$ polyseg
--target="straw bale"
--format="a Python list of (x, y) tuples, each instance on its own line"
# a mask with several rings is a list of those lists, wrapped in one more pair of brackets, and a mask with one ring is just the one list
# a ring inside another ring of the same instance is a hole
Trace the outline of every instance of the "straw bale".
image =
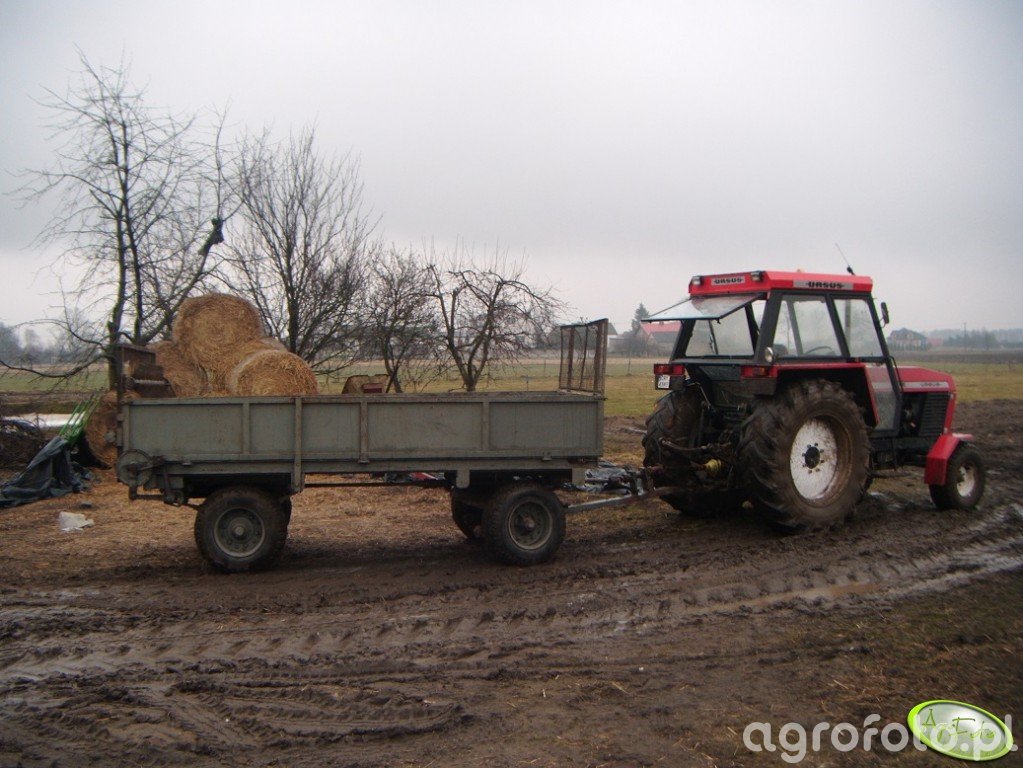
[(367, 384), (378, 386), (384, 391), (386, 391), (389, 378), (387, 374), (365, 375), (357, 374), (348, 377), (344, 383), (342, 394), (363, 394)]
[(261, 349), (251, 354), (234, 367), (227, 379), (228, 390), (234, 395), (240, 396), (299, 395), (314, 395), (318, 393), (317, 381), (309, 365), (297, 355), (279, 349)]
[(262, 337), (244, 343), (226, 351), (221, 364), (212, 373), (215, 380), (223, 389), (228, 390), (227, 381), (232, 371), (243, 361), (255, 353), (268, 350), (287, 351), (284, 345), (279, 341), (271, 337)]
[(342, 392), (344, 394), (359, 394), (362, 390), (361, 388), (363, 384), (369, 381), (370, 377), (367, 375), (358, 374), (347, 377)]
[(173, 327), (173, 338), (183, 355), (194, 365), (209, 373), (223, 370), (225, 355), (245, 344), (263, 336), (263, 327), (257, 310), (251, 303), (241, 297), (224, 294), (210, 294), (187, 299), (182, 303)]
[(162, 366), (164, 378), (170, 383), (176, 397), (195, 397), (208, 393), (209, 388), (205, 372), (187, 360), (176, 343), (169, 341), (163, 341), (151, 346), (155, 352), (157, 365)]
[[(115, 390), (110, 390), (102, 396), (92, 413), (83, 432), (83, 436), (91, 453), (99, 465), (108, 468), (113, 467), (117, 459), (117, 450), (115, 438), (115, 433), (117, 425), (117, 394)], [(131, 401), (139, 396), (135, 393), (125, 392), (124, 401)]]

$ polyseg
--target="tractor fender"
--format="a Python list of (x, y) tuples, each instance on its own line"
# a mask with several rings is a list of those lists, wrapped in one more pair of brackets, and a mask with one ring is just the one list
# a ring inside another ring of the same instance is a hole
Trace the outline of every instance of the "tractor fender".
[(948, 462), (955, 450), (962, 444), (973, 440), (973, 435), (967, 434), (956, 433), (941, 435), (931, 448), (927, 456), (925, 468), (924, 480), (927, 485), (942, 485), (946, 482)]
[(877, 425), (876, 407), (869, 383), (865, 365), (861, 363), (839, 363), (837, 364), (814, 364), (777, 366), (779, 386), (808, 378), (821, 379), (834, 382), (851, 393), (857, 405), (862, 409), (865, 422), (870, 429)]

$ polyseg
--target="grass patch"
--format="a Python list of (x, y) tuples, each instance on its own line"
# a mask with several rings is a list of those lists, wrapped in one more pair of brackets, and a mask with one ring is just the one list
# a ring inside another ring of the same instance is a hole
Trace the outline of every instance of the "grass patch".
[[(949, 373), (955, 377), (960, 401), (971, 402), (999, 399), (1023, 399), (1023, 364), (1016, 362), (949, 361), (931, 358), (919, 361), (902, 361), (903, 366), (920, 365)], [(612, 357), (606, 365), (606, 415), (642, 418), (650, 413), (661, 394), (654, 387), (652, 368), (654, 358), (630, 360)], [(525, 361), (517, 364), (495, 366), (479, 387), (485, 391), (552, 391), (558, 387), (559, 363), (557, 357)], [(0, 390), (17, 393), (45, 393), (55, 389), (52, 382), (21, 372), (7, 371), (0, 374)], [(99, 391), (106, 388), (106, 370), (104, 366), (95, 366), (58, 387), (73, 392)], [(339, 393), (348, 375), (383, 373), (383, 366), (378, 361), (355, 365), (339, 374), (319, 378), (323, 393)], [(457, 376), (449, 375), (430, 384), (425, 390), (432, 392), (460, 391), (461, 383)]]
[(107, 370), (105, 365), (96, 365), (66, 380), (50, 379), (25, 372), (0, 369), (0, 391), (24, 393), (39, 393), (58, 392), (63, 390), (76, 391), (98, 391), (107, 389)]
[[(606, 367), (606, 395), (605, 414), (615, 416), (645, 417), (662, 394), (655, 389), (652, 368), (654, 359), (637, 360), (617, 359), (609, 360)], [(557, 358), (524, 361), (513, 365), (497, 365), (480, 383), (480, 391), (552, 391), (558, 388), (559, 362)], [(384, 373), (381, 363), (363, 363), (346, 370), (341, 374), (320, 378), (321, 390), (326, 393), (339, 393), (348, 375)], [(461, 391), (461, 380), (455, 375), (449, 375), (431, 383), (424, 391), (431, 392)]]
[(903, 366), (915, 365), (941, 371), (952, 375), (955, 379), (959, 401), (970, 402), (997, 399), (1023, 399), (1023, 364), (1013, 363), (947, 361), (932, 358), (918, 361), (902, 361)]

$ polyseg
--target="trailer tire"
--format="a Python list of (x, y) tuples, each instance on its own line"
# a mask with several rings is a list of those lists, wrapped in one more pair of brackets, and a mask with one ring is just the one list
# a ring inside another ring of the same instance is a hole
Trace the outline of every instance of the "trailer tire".
[(489, 499), (483, 512), (482, 523), (483, 540), (489, 554), (503, 562), (516, 565), (531, 565), (546, 562), (554, 557), (565, 535), (565, 515), (564, 506), (554, 493), (539, 485), (518, 483), (499, 488)]
[(196, 542), (203, 557), (218, 571), (232, 573), (266, 569), (273, 565), (280, 555), (287, 537), (289, 511), (279, 497), (256, 488), (240, 486), (219, 489), (207, 497), (197, 512), (194, 529)]
[(773, 397), (758, 400), (751, 415), (743, 422), (739, 448), (739, 461), (742, 480), (755, 505), (775, 526), (784, 530), (818, 530), (845, 522), (863, 496), (870, 469), (869, 441), (865, 421), (851, 394), (836, 383), (816, 378), (794, 383)]
[(950, 458), (947, 466), (946, 481), (942, 484), (934, 484), (929, 486), (931, 497), (938, 510), (969, 510), (974, 508), (982, 497), (986, 482), (986, 468), (981, 454), (974, 446), (964, 443), (957, 447)]
[(483, 539), (482, 528), (482, 521), (484, 504), (477, 496), (473, 495), (462, 489), (452, 488), (450, 493), (452, 518), (456, 525), (469, 541), (479, 541)]

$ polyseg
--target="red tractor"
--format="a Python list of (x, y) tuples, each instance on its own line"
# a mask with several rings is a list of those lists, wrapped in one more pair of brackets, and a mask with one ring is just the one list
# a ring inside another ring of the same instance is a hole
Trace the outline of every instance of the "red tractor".
[(922, 368), (898, 367), (888, 351), (881, 324), (888, 322), (886, 306), (882, 302), (880, 318), (871, 295), (872, 279), (863, 276), (757, 271), (693, 277), (688, 300), (648, 318), (648, 322), (681, 321), (671, 360), (654, 366), (657, 388), (668, 390), (648, 420), (643, 442), (646, 464), (656, 485), (672, 491), (663, 498), (680, 511), (702, 516), (749, 502), (781, 528), (819, 529), (843, 522), (866, 493), (875, 471), (909, 465), (925, 467), (924, 478), (938, 509), (971, 509), (980, 501), (985, 485), (985, 465), (970, 436), (951, 432), (957, 391), (950, 375)]

